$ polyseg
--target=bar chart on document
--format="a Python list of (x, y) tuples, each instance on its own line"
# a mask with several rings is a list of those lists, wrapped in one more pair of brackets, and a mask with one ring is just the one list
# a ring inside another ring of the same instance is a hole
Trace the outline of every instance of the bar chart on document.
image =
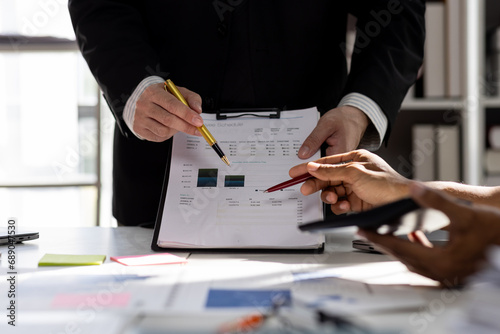
[[(264, 224), (268, 221), (287, 223), (294, 220), (298, 224), (303, 222), (303, 196), (298, 196), (296, 189), (286, 189), (278, 196), (271, 196), (262, 192), (280, 179), (286, 179), (288, 175), (287, 171), (266, 159), (270, 157), (277, 159), (287, 157), (292, 153), (296, 155), (301, 143), (264, 143), (260, 144), (251, 142), (246, 148), (243, 144), (239, 149), (243, 151), (238, 154), (238, 143), (224, 143), (233, 167), (227, 168), (221, 167), (202, 168), (188, 164), (184, 164), (182, 172), (182, 187), (188, 191), (179, 193), (178, 206), (196, 207), (193, 202), (197, 198), (208, 198), (217, 195), (217, 200), (214, 207), (205, 209), (214, 210), (215, 219), (217, 224)], [(188, 137), (187, 144), (191, 146), (205, 145), (201, 139)], [(213, 153), (208, 150), (209, 159), (213, 160)]]
[[(246, 116), (224, 120), (216, 120), (214, 115), (203, 115), (205, 126), (217, 137), (219, 144), (232, 164), (229, 168), (214, 157), (213, 151), (203, 138), (179, 133), (174, 136), (168, 186), (165, 202), (162, 225), (171, 225), (165, 222), (176, 221), (175, 229), (186, 243), (209, 244), (220, 237), (219, 244), (231, 234), (233, 244), (237, 239), (244, 243), (253, 238), (267, 239), (257, 234), (264, 229), (270, 233), (288, 231), (292, 238), (304, 239), (298, 231), (297, 224), (322, 219), (322, 206), (318, 194), (306, 197), (299, 192), (300, 184), (274, 193), (263, 193), (270, 186), (289, 179), (288, 171), (292, 166), (304, 162), (297, 157), (297, 153), (304, 140), (316, 125), (319, 116), (317, 110), (313, 109), (282, 112), (280, 119), (259, 118), (251, 116)], [(192, 228), (205, 232), (205, 236), (217, 231), (217, 237), (212, 237), (205, 240), (192, 236)], [(318, 236), (306, 236), (316, 240)], [(318, 154), (310, 159), (320, 158)]]

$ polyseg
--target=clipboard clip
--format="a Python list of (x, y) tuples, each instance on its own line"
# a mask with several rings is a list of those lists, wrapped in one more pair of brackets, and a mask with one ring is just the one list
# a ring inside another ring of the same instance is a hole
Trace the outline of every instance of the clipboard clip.
[(256, 117), (261, 117), (273, 119), (279, 119), (282, 110), (279, 108), (235, 108), (231, 109), (221, 109), (216, 112), (216, 119), (219, 120), (249, 116)]

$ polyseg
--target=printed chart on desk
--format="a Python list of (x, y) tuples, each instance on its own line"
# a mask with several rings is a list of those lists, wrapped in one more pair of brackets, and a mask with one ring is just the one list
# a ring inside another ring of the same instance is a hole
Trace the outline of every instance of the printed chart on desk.
[[(297, 157), (297, 153), (304, 140), (316, 126), (319, 114), (315, 107), (310, 109), (282, 112), (280, 119), (274, 119), (246, 116), (224, 120), (216, 120), (214, 115), (203, 115), (205, 125), (218, 141), (219, 145), (231, 162), (231, 167), (225, 165), (203, 138), (179, 133), (174, 137), (168, 185), (159, 240), (169, 245), (190, 245), (232, 247), (253, 245), (257, 247), (270, 246), (274, 247), (291, 246), (299, 247), (316, 245), (321, 241), (321, 237), (304, 234), (297, 230), (297, 225), (309, 221), (322, 219), (322, 207), (319, 195), (303, 196), (298, 185), (272, 193), (263, 193), (266, 189), (289, 178), (288, 172), (291, 167), (304, 161)], [(320, 158), (318, 153), (310, 159)], [(171, 236), (175, 230), (175, 241)]]

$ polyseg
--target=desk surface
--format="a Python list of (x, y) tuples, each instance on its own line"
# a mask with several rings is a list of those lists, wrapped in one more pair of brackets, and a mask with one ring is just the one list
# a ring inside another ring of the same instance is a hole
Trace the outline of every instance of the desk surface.
[[(372, 284), (395, 284), (401, 286), (411, 285), (413, 290), (424, 298), (427, 303), (442, 299), (442, 291), (430, 280), (409, 272), (404, 266), (384, 255), (365, 253), (352, 249), (351, 242), (355, 237), (350, 229), (328, 236), (324, 254), (200, 253), (173, 253), (189, 259), (186, 264), (133, 267), (127, 267), (110, 260), (110, 256), (150, 254), (154, 253), (150, 248), (152, 230), (138, 227), (93, 228), (40, 228), (40, 239), (16, 245), (16, 287), (18, 294), (16, 302), (16, 328), (7, 325), (6, 317), (2, 313), (0, 327), (2, 333), (123, 333), (156, 333), (159, 327), (164, 332), (193, 332), (214, 333), (220, 322), (248, 312), (246, 309), (216, 311), (204, 309), (207, 288), (230, 289), (234, 288), (257, 289), (263, 286), (283, 286), (293, 274), (322, 272), (343, 279)], [(418, 333), (424, 324), (418, 321), (424, 305), (418, 309), (398, 310), (381, 314), (360, 314), (359, 319), (370, 328), (398, 332)], [(107, 256), (104, 265), (83, 267), (38, 267), (37, 263), (44, 253), (75, 254), (103, 254)], [(7, 259), (8, 246), (0, 246), (2, 258), (0, 275), (9, 273)], [(0, 284), (0, 301), (7, 306), (10, 300), (5, 297), (10, 285), (3, 278)], [(100, 304), (76, 303), (79, 297), (87, 301), (93, 296), (102, 299)], [(441, 326), (439, 321), (426, 319), (426, 326)], [(96, 281), (93, 291), (89, 279)], [(141, 330), (131, 331), (134, 326), (140, 326)], [(193, 322), (193, 316), (200, 321)]]

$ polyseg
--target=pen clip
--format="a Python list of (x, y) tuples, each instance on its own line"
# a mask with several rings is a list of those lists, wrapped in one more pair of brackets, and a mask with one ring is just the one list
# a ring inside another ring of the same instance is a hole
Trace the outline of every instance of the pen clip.
[(256, 117), (263, 117), (273, 119), (279, 119), (281, 114), (282, 109), (276, 108), (231, 108), (229, 109), (221, 109), (216, 112), (216, 119), (219, 120), (249, 116)]

